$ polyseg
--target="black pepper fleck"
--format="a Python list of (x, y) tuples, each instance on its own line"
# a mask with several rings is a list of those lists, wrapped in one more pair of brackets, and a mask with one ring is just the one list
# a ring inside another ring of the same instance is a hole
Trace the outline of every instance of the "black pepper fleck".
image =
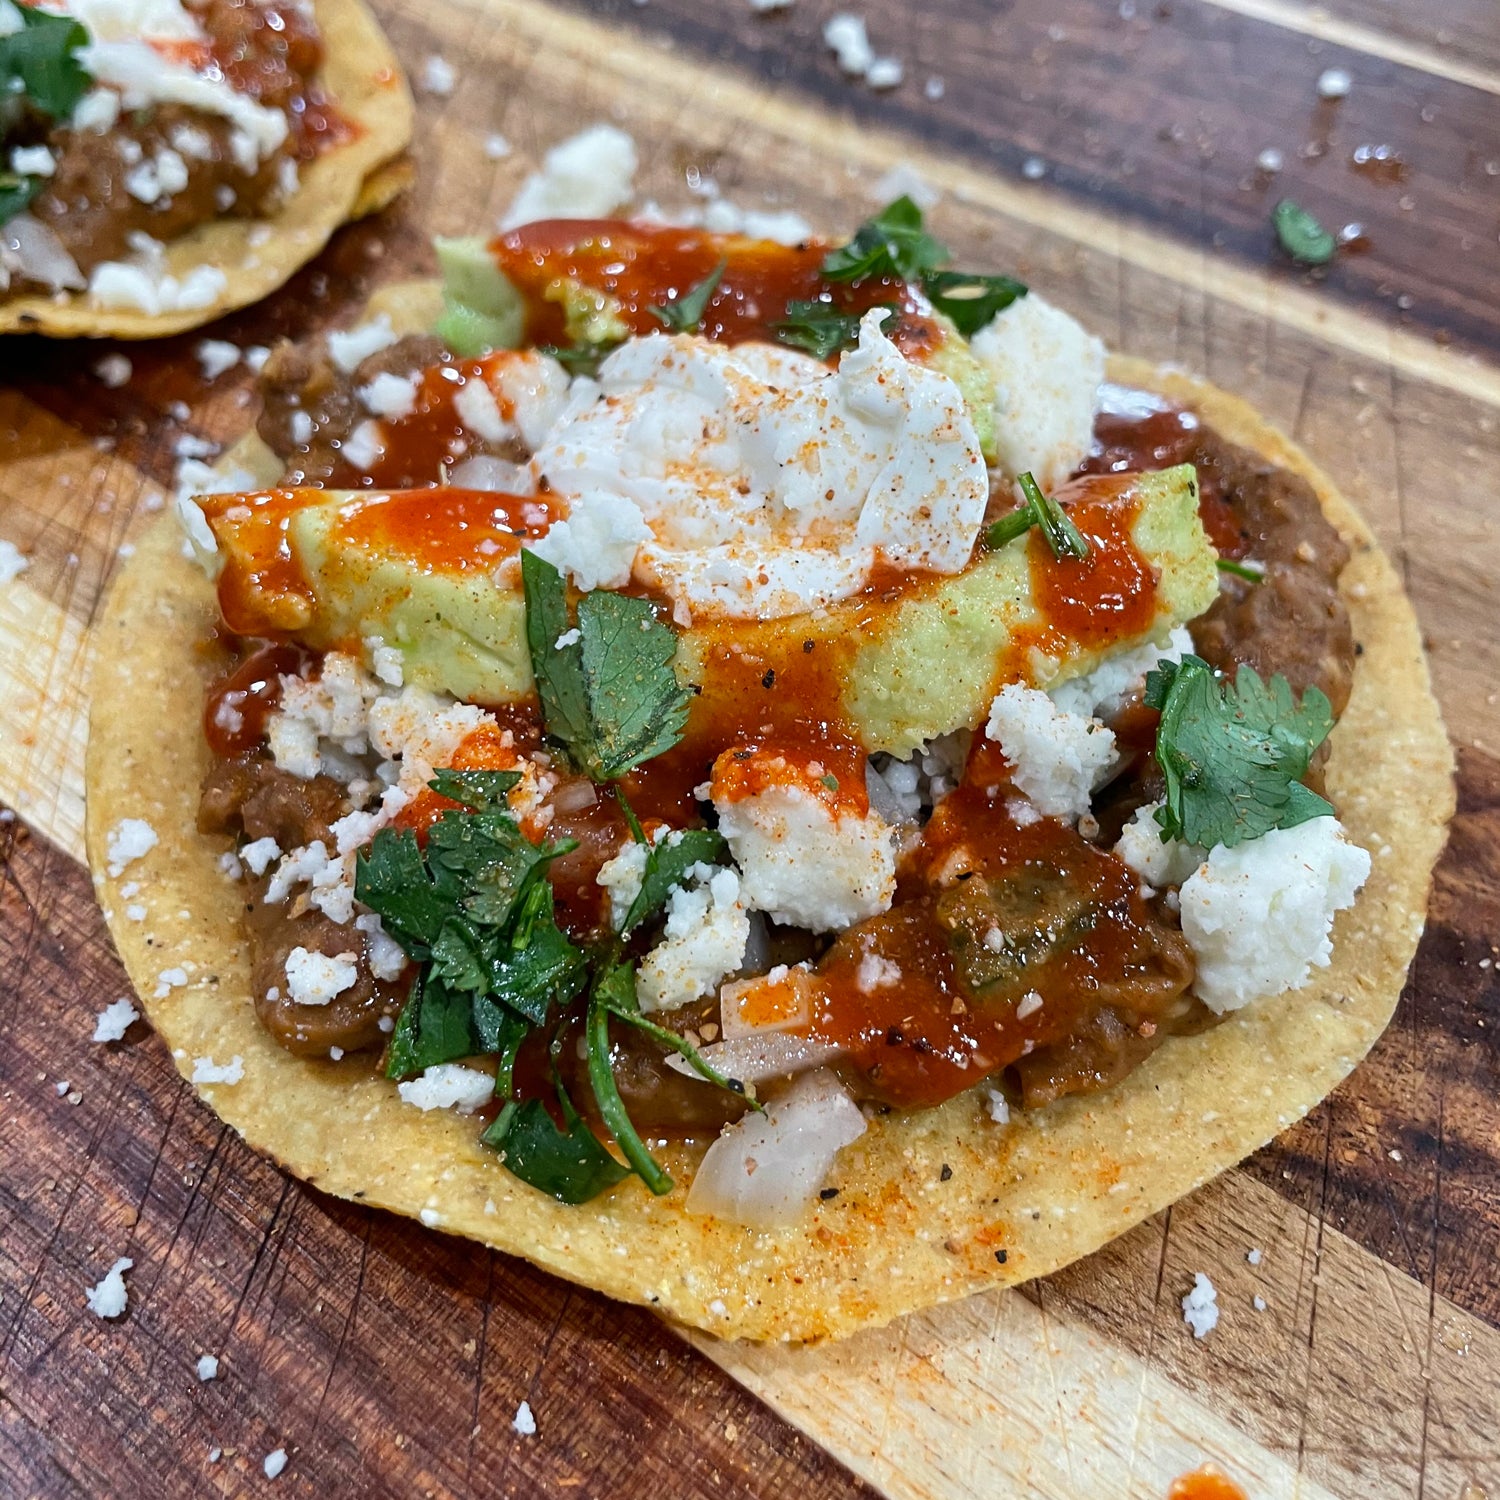
[(940, 1181), (947, 1182), (952, 1178), (953, 1174), (951, 1167), (946, 1163), (942, 1165), (940, 1172)]
[(1006, 1265), (1008, 1258), (1008, 1252), (1004, 1249), (1000, 1249), (995, 1252), (995, 1258), (1000, 1265)]
[(766, 689), (770, 689), (774, 686), (776, 677), (774, 668), (767, 670), (762, 679), (762, 686)]
[(820, 1199), (826, 1202), (838, 1196), (840, 1189), (836, 1187), (829, 1187), (821, 1190), (819, 1194)]

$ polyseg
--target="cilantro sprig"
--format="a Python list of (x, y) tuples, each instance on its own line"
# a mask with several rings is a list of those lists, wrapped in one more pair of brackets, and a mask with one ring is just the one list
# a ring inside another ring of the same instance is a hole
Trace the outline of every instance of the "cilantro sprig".
[(1156, 814), (1163, 835), (1205, 848), (1244, 843), (1276, 828), (1288, 828), (1334, 811), (1330, 804), (1301, 783), (1315, 751), (1333, 728), (1334, 718), (1329, 700), (1317, 687), (1309, 687), (1297, 701), (1285, 677), (1276, 674), (1266, 684), (1250, 666), (1241, 664), (1233, 684), (1219, 681), (1206, 661), (1189, 654), (1178, 663), (1165, 662), (1147, 675), (1146, 702), (1161, 711), (1155, 753), (1167, 785), (1164, 804)]
[(677, 743), (686, 720), (689, 695), (679, 684), (672, 668), (677, 639), (645, 600), (599, 590), (584, 594), (577, 607), (577, 625), (570, 628), (565, 587), (557, 569), (528, 549), (521, 554), (528, 647), (548, 734), (562, 745), (577, 768), (595, 782), (613, 781)]
[(14, 122), (14, 117), (26, 106), (51, 119), (69, 117), (93, 81), (75, 54), (89, 43), (88, 33), (78, 21), (41, 10), (32, 5), (22, 4), (13, 7), (21, 22), (20, 28), (0, 38), (0, 132)]
[[(909, 196), (901, 196), (859, 227), (848, 242), (827, 252), (819, 271), (829, 283), (857, 283), (873, 277), (892, 279), (920, 287), (935, 310), (950, 320), (963, 337), (970, 337), (1029, 290), (1025, 284), (1011, 277), (941, 269), (950, 258), (947, 247), (925, 230), (922, 210)], [(776, 328), (779, 340), (826, 358), (853, 342), (861, 314), (840, 309), (826, 299), (789, 302), (787, 319)]]
[(887, 276), (908, 281), (919, 281), (926, 273), (934, 271), (949, 258), (948, 248), (925, 231), (922, 211), (910, 197), (903, 195), (886, 206), (878, 215), (862, 224), (848, 242), (825, 255), (820, 271), (827, 280), (842, 282), (859, 281), (871, 276)]
[[(776, 335), (781, 343), (803, 350), (825, 361), (856, 342), (863, 313), (843, 311), (829, 302), (816, 299), (793, 299), (787, 303), (787, 317), (775, 326)], [(882, 303), (875, 306), (897, 314), (900, 309), (893, 303)]]
[(649, 307), (648, 311), (669, 330), (682, 333), (698, 333), (709, 302), (723, 277), (728, 264), (727, 259), (722, 259), (711, 273), (682, 296), (663, 305)]
[(1057, 559), (1069, 558), (1084, 560), (1091, 554), (1088, 543), (1061, 505), (1052, 497), (1043, 493), (1029, 470), (1018, 476), (1016, 482), (1024, 498), (1018, 509), (992, 523), (984, 534), (985, 545), (993, 551), (1023, 535), (1034, 526), (1040, 529), (1049, 548)]

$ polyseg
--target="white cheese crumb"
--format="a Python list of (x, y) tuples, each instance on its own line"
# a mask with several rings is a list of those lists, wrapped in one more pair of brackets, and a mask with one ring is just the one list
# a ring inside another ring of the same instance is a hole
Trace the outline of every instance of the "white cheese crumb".
[(281, 858), (283, 852), (274, 837), (266, 836), (245, 845), (239, 852), (239, 857), (256, 877), (263, 875), (272, 861)]
[(429, 1067), (416, 1078), (397, 1084), (397, 1090), (402, 1101), (425, 1112), (436, 1109), (453, 1109), (460, 1115), (471, 1114), (494, 1096), (495, 1080), (491, 1074), (456, 1063), (445, 1063)]
[(1335, 913), (1352, 905), (1371, 868), (1368, 852), (1346, 841), (1337, 818), (1321, 816), (1289, 829), (1276, 829), (1231, 849), (1219, 845), (1183, 884), (1179, 893), (1183, 932), (1197, 959), (1196, 993), (1218, 1014), (1237, 1009), (1259, 996), (1275, 994), (1305, 985), (1313, 967), (1326, 967), (1332, 958), (1331, 930)]
[(244, 1078), (244, 1066), (242, 1057), (236, 1053), (227, 1064), (220, 1065), (215, 1063), (211, 1056), (195, 1058), (190, 1081), (194, 1084), (215, 1084), (236, 1085)]
[(838, 816), (812, 793), (797, 785), (774, 785), (733, 802), (715, 785), (714, 805), (720, 820), (719, 826), (742, 873), (742, 897), (749, 909), (765, 911), (773, 920), (819, 932), (842, 929), (890, 907), (895, 887), (895, 850), (891, 827), (872, 809), (866, 816), (845, 810)]
[(1322, 99), (1329, 100), (1342, 99), (1348, 95), (1352, 86), (1352, 78), (1349, 72), (1343, 68), (1330, 67), (1320, 74), (1317, 81), (1317, 92)]
[(417, 393), (421, 378), (419, 373), (403, 376), (388, 372), (381, 372), (369, 383), (358, 390), (357, 394), (363, 406), (375, 416), (395, 420), (399, 420), (411, 414), (416, 405)]
[(128, 1257), (116, 1260), (104, 1277), (86, 1292), (87, 1307), (100, 1319), (112, 1319), (120, 1317), (126, 1311), (128, 1303), (128, 1292), (123, 1279), (123, 1273), (132, 1269), (135, 1262)]
[(130, 1026), (139, 1018), (139, 1013), (128, 997), (121, 997), (110, 1003), (97, 1017), (92, 1039), (96, 1044), (122, 1040)]
[(158, 844), (158, 835), (150, 823), (139, 818), (124, 818), (117, 823), (107, 836), (108, 874), (117, 879), (126, 866), (141, 858)]
[(872, 195), (880, 203), (888, 203), (902, 196), (908, 197), (925, 211), (934, 208), (941, 198), (941, 191), (909, 163), (901, 162), (889, 169), (873, 184)]
[(790, 8), (794, 0), (749, 0), (751, 9), (759, 13), (768, 13), (775, 10)]
[(358, 424), (349, 435), (342, 440), (341, 449), (344, 458), (354, 467), (362, 472), (368, 473), (385, 451), (385, 444), (380, 423), (374, 420), (365, 420)]
[(1181, 1299), (1184, 1321), (1192, 1329), (1195, 1339), (1203, 1339), (1216, 1327), (1219, 1320), (1219, 1310), (1216, 1299), (1216, 1290), (1210, 1280), (1200, 1271), (1194, 1274), (1194, 1287)]
[(512, 1425), (515, 1432), (522, 1436), (531, 1436), (537, 1433), (537, 1425), (532, 1410), (528, 1402), (523, 1399), (518, 1406)]
[(696, 865), (688, 873), (693, 880), (693, 887), (675, 886), (668, 895), (664, 939), (643, 958), (638, 971), (638, 992), (642, 1010), (649, 1012), (671, 1008), (713, 993), (721, 980), (741, 966), (750, 936), (750, 922), (741, 893), (741, 882), (735, 871)]
[(0, 584), (11, 582), (29, 567), (30, 562), (12, 542), (0, 538)]
[(1049, 492), (1064, 482), (1091, 449), (1098, 388), (1104, 377), (1105, 346), (1086, 331), (1075, 319), (1032, 292), (1012, 303), (972, 337), (971, 350), (993, 377), (999, 469), (1013, 477), (1030, 470), (1043, 490)]
[(1261, 1264), (1263, 1258), (1262, 1251), (1257, 1248), (1252, 1248), (1247, 1254), (1246, 1259), (1249, 1264), (1253, 1266), (1257, 1266)]
[(17, 147), (11, 152), (10, 167), (12, 173), (25, 176), (49, 177), (55, 174), (56, 159), (51, 151), (44, 144), (31, 147)]
[(219, 1359), (211, 1354), (204, 1354), (199, 1357), (196, 1363), (196, 1373), (200, 1382), (208, 1382), (216, 1379), (219, 1373)]
[(554, 643), (554, 649), (561, 651), (581, 640), (581, 629), (574, 627), (560, 635)]
[(391, 981), (399, 977), (407, 965), (407, 956), (400, 943), (385, 932), (378, 913), (362, 913), (355, 918), (354, 926), (366, 935), (366, 953), (372, 976), (378, 980)]
[(997, 1089), (989, 1089), (987, 1096), (987, 1113), (993, 1122), (1001, 1125), (1008, 1124), (1010, 1120), (1010, 1114), (1008, 1102), (1004, 1094)]
[(856, 971), (856, 986), (861, 993), (869, 994), (879, 988), (893, 987), (901, 982), (902, 970), (898, 964), (871, 951), (862, 955)]
[(96, 376), (107, 388), (117, 389), (129, 382), (133, 373), (132, 361), (122, 353), (113, 352), (102, 357), (95, 362), (93, 369)]
[(211, 382), (240, 362), (241, 352), (240, 347), (226, 340), (206, 338), (197, 343), (194, 351), (205, 381)]
[(438, 97), (448, 97), (453, 93), (456, 85), (456, 74), (451, 64), (442, 56), (434, 54), (427, 57), (424, 61), (420, 76), (420, 86), (425, 92)]
[(877, 57), (870, 64), (865, 73), (865, 80), (872, 89), (887, 90), (895, 88), (904, 80), (904, 66), (899, 60), (889, 57)]
[(221, 1460), (223, 1452), (221, 1447), (215, 1446), (210, 1448), (207, 1457), (207, 1461), (212, 1464), (216, 1464)]
[(1207, 851), (1179, 840), (1162, 838), (1163, 830), (1155, 815), (1163, 803), (1154, 801), (1139, 808), (1122, 830), (1113, 852), (1146, 881), (1154, 887), (1179, 886), (1201, 866)]
[(1043, 998), (1037, 991), (1033, 990), (1023, 995), (1016, 1008), (1015, 1014), (1017, 1019), (1024, 1019), (1042, 1009), (1044, 1003)]
[(330, 955), (298, 945), (291, 950), (285, 962), (288, 995), (295, 1002), (302, 1005), (319, 1006), (330, 1004), (337, 995), (354, 986), (359, 978), (354, 953)]
[(71, 1086), (69, 1080), (60, 1080), (54, 1085), (55, 1093), (60, 1097), (65, 1096)]
[(491, 161), (504, 159), (512, 153), (512, 145), (504, 135), (497, 133), (492, 133), (486, 137), (483, 148), (485, 157)]
[(1259, 152), (1256, 159), (1256, 165), (1259, 170), (1268, 174), (1278, 173), (1284, 168), (1284, 153), (1279, 149), (1272, 147), (1266, 147)]
[(605, 217), (632, 197), (638, 160), (633, 138), (610, 124), (596, 124), (547, 151), (542, 171), (528, 176), (499, 224), (502, 231), (538, 219), (553, 217)]
[(269, 1479), (275, 1479), (283, 1472), (287, 1465), (288, 1457), (285, 1448), (276, 1448), (266, 1455), (262, 1465), (265, 1476)]
[(159, 972), (153, 998), (164, 998), (173, 989), (187, 986), (189, 976), (185, 969), (179, 966), (172, 966)]
[(1268, 1305), (1265, 1299), (1259, 1295), (1255, 1295), (1252, 1299), (1252, 1306), (1257, 1312), (1261, 1312), (1265, 1311)]
[(864, 77), (877, 58), (870, 43), (863, 18), (848, 12), (839, 12), (828, 19), (823, 28), (823, 41), (835, 53), (840, 70), (853, 77)]
[(1062, 711), (1045, 692), (1013, 683), (1002, 688), (992, 705), (986, 728), (987, 736), (998, 743), (1014, 770), (1014, 783), (1044, 815), (1075, 821), (1089, 810), (1092, 790), (1115, 760), (1115, 736), (1097, 720)]
[(349, 331), (330, 331), (325, 338), (330, 358), (343, 373), (350, 374), (364, 359), (396, 343), (398, 338), (387, 315), (383, 313)]

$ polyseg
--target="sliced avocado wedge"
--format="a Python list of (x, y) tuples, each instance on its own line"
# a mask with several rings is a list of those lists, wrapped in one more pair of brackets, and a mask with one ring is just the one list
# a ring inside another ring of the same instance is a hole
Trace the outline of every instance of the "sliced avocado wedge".
[[(1016, 679), (1043, 688), (1090, 670), (1109, 653), (1155, 639), (1207, 609), (1218, 594), (1215, 554), (1198, 519), (1196, 471), (1181, 465), (1164, 472), (1098, 480), (1131, 518), (1128, 537), (1156, 577), (1149, 619), (1105, 644), (1086, 644), (1043, 618), (1033, 594), (1030, 538), (976, 556), (959, 575), (913, 579), (902, 590), (874, 599), (862, 595), (817, 613), (764, 622), (701, 622), (682, 630), (676, 664), (679, 677), (699, 687), (701, 711), (708, 714), (720, 691), (714, 662), (748, 657), (775, 665), (785, 683), (803, 661), (837, 661), (819, 690), (834, 702), (807, 705), (809, 713), (840, 718), (870, 752), (906, 753), (941, 734), (981, 723), (999, 686)], [(403, 652), (406, 681), (491, 706), (526, 698), (533, 690), (518, 569), (503, 563), (515, 540), (502, 529), (493, 568), (486, 557), (452, 557), (425, 543), (391, 547), (390, 536), (419, 535), (398, 515), (381, 518), (378, 547), (361, 519), (374, 506), (403, 508), (418, 522), (446, 491), (419, 491), (390, 496), (304, 490), (278, 492), (256, 511), (250, 498), (204, 497), (201, 502), (216, 536), (225, 618), (237, 631), (295, 639), (316, 649), (371, 652), (376, 641)], [(265, 568), (263, 558), (284, 537), (295, 577)], [(493, 495), (477, 503), (508, 505), (521, 530), (527, 501)], [(531, 534), (538, 534), (546, 519), (530, 515)]]
[(470, 358), (498, 348), (518, 348), (524, 332), (526, 311), (523, 298), (504, 273), (499, 270), (485, 240), (477, 236), (435, 239), (433, 243), (443, 280), (443, 312), (434, 330), (455, 353)]

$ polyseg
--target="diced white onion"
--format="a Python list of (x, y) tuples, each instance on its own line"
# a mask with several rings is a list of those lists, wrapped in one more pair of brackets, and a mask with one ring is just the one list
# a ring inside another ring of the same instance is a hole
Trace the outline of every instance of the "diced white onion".
[[(723, 1075), (746, 1085), (790, 1077), (822, 1066), (841, 1055), (841, 1049), (831, 1044), (814, 1042), (787, 1033), (769, 1031), (718, 1042), (699, 1049), (700, 1057)], [(700, 1077), (686, 1059), (674, 1053), (666, 1057), (668, 1065), (689, 1076)]]
[(582, 778), (566, 780), (559, 788), (552, 798), (552, 804), (556, 811), (564, 813), (580, 811), (596, 804), (599, 798), (596, 789), (592, 783)]
[(792, 1222), (816, 1196), (840, 1150), (866, 1131), (864, 1116), (830, 1071), (820, 1070), (797, 1080), (786, 1093), (769, 1104), (766, 1114), (752, 1113), (725, 1129), (709, 1149), (693, 1181), (686, 1202), (687, 1211), (736, 1221), (761, 1230)]
[(18, 272), (23, 278), (41, 283), (53, 289), (82, 289), (86, 283), (76, 263), (52, 229), (28, 213), (12, 217), (0, 233), (0, 258), (9, 270)]
[(524, 495), (532, 494), (534, 486), (527, 468), (491, 455), (475, 455), (453, 466), (448, 473), (448, 483), (456, 488)]

